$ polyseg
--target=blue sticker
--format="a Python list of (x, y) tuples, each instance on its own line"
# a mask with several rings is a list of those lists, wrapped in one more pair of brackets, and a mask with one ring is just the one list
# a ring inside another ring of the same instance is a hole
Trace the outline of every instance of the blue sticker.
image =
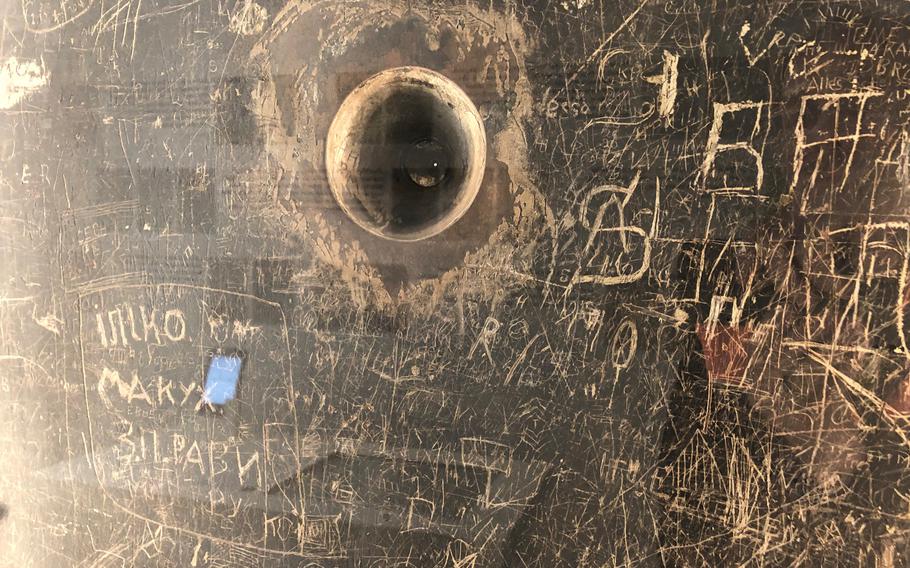
[(217, 406), (224, 405), (236, 397), (242, 361), (238, 355), (214, 355), (211, 360), (206, 377), (203, 399), (206, 403)]

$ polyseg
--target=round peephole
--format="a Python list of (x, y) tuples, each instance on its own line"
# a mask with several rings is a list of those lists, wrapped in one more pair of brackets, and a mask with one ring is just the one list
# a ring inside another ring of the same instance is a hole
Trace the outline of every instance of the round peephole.
[(383, 71), (364, 81), (344, 100), (329, 129), (326, 147), (326, 167), (331, 190), (338, 204), (354, 222), (374, 235), (401, 241), (421, 240), (438, 234), (456, 222), (469, 208), (478, 193), (483, 177), (486, 155), (486, 143), (482, 120), (476, 108), (464, 92), (453, 82), (439, 73), (420, 67), (401, 67)]

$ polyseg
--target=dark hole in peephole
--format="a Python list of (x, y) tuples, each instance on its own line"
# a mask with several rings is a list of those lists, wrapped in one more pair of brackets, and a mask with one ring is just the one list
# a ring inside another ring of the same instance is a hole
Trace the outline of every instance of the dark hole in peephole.
[(391, 92), (363, 122), (358, 173), (361, 205), (373, 222), (392, 233), (414, 231), (433, 224), (449, 211), (457, 199), (468, 166), (466, 142), (454, 111), (431, 92), (412, 87), (405, 87)]
[(449, 172), (449, 150), (435, 139), (423, 139), (414, 142), (403, 149), (401, 153), (400, 166), (412, 182), (421, 187), (429, 189), (439, 186), (445, 179)]

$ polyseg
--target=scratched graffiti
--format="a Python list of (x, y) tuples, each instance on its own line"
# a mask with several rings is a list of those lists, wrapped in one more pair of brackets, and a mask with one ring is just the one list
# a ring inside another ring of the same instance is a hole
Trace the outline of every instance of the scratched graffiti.
[[(591, 0), (492, 2), (245, 0), (12, 0), (0, 15), (0, 566), (304, 566), (308, 567), (907, 566), (910, 550), (910, 7), (898, 1), (814, 2)], [(328, 131), (343, 101), (372, 75), (402, 65), (430, 68), (460, 86), (483, 120), (485, 168), (478, 196), (453, 226), (425, 240), (398, 243), (363, 231), (335, 202), (325, 166)]]

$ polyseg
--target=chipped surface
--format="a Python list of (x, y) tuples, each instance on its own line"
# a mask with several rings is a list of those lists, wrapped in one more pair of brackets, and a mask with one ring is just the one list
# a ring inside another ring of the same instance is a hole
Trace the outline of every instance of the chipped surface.
[(47, 84), (47, 77), (39, 61), (29, 60), (21, 60), (15, 57), (8, 57), (0, 61), (0, 109), (10, 109), (16, 106), (31, 93), (36, 91)]

